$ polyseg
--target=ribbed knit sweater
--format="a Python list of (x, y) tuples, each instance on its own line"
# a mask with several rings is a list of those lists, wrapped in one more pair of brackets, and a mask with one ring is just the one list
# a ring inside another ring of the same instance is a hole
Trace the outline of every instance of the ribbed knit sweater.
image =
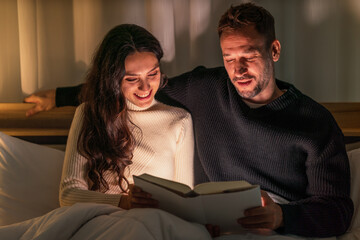
[[(341, 131), (330, 112), (288, 83), (277, 81), (278, 87), (286, 91), (282, 96), (267, 105), (254, 109), (245, 104), (228, 77), (224, 67), (209, 69), (198, 67), (192, 71), (170, 79), (166, 87), (159, 91), (156, 97), (162, 102), (187, 109), (191, 114), (193, 119), (196, 151), (194, 166), (195, 172), (195, 184), (206, 181), (246, 180), (253, 184), (259, 184), (262, 189), (288, 200), (289, 204), (280, 204), (283, 212), (284, 227), (276, 231), (283, 233), (315, 237), (326, 237), (344, 234), (350, 224), (353, 212), (353, 204), (350, 198), (350, 179), (349, 164)], [(80, 86), (69, 88), (57, 88), (56, 101), (58, 106), (77, 104), (76, 93), (80, 90)]]
[[(194, 140), (192, 122), (190, 114), (183, 109), (169, 106), (158, 102), (155, 99), (149, 108), (140, 108), (135, 105), (128, 102), (129, 114), (130, 119), (135, 125), (141, 129), (135, 128), (132, 132), (135, 138), (136, 144), (133, 154), (132, 163), (126, 172), (126, 176), (130, 183), (133, 183), (132, 175), (138, 175), (144, 173), (149, 173), (164, 178), (181, 182), (193, 186), (193, 176)], [(76, 110), (70, 131), (67, 144), (60, 188), (60, 206), (72, 205), (77, 202), (86, 202), (105, 203), (118, 206), (121, 195), (121, 190), (117, 183), (116, 177), (114, 174), (107, 172), (104, 177), (109, 185), (109, 190), (104, 193), (89, 190), (89, 185), (86, 179), (85, 173), (87, 160), (77, 152), (77, 141), (83, 120), (83, 105), (80, 105)]]
[(283, 95), (266, 105), (252, 110), (242, 99), (229, 79), (226, 70), (222, 67), (210, 69), (199, 67), (192, 71), (169, 80), (168, 85), (156, 97), (161, 101), (183, 107), (189, 111), (193, 118), (196, 148), (199, 162), (195, 163), (196, 181), (219, 181), (246, 180), (253, 184), (259, 184), (262, 189), (288, 200), (290, 204), (281, 204), (284, 220), (284, 227), (278, 232), (307, 236), (325, 237), (343, 234), (349, 226), (353, 211), (353, 205), (349, 195), (350, 187), (350, 179), (349, 164), (343, 139), (343, 134), (329, 111), (302, 93), (293, 86), (284, 82), (277, 81), (278, 87), (286, 91)]

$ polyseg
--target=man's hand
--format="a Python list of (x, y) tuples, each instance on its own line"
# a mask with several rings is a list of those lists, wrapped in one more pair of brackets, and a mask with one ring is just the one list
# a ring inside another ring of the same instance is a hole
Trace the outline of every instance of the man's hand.
[(55, 88), (51, 90), (41, 91), (33, 94), (28, 97), (24, 98), (24, 102), (29, 103), (35, 103), (35, 106), (27, 111), (26, 114), (27, 117), (35, 114), (42, 111), (47, 111), (53, 109), (56, 105), (55, 98), (56, 92)]
[(265, 191), (261, 190), (262, 207), (257, 207), (245, 210), (244, 213), (245, 217), (238, 219), (238, 223), (243, 227), (247, 229), (253, 229), (264, 228), (274, 230), (282, 226), (283, 224), (283, 215), (281, 207), (273, 201)]
[(211, 236), (212, 238), (220, 236), (220, 230), (219, 226), (210, 224), (205, 224), (205, 226), (207, 230)]
[(119, 203), (119, 207), (127, 210), (133, 208), (157, 208), (158, 206), (158, 201), (151, 198), (151, 194), (145, 192), (140, 188), (136, 186), (132, 185), (130, 185), (128, 194), (122, 195)]

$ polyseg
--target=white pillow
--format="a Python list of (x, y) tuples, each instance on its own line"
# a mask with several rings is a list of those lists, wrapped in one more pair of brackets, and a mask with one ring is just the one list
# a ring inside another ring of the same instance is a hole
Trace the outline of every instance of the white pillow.
[(58, 207), (59, 203), (58, 197), (59, 193), (59, 187), (64, 156), (64, 152), (62, 151), (24, 141), (7, 135), (0, 131), (0, 226), (22, 221), (42, 215)]

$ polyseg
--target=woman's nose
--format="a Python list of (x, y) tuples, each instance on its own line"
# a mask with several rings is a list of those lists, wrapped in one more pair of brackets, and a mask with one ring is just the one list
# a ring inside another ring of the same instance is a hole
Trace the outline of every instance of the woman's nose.
[(140, 90), (145, 91), (149, 90), (150, 89), (150, 85), (146, 80), (142, 80), (140, 83), (139, 88)]

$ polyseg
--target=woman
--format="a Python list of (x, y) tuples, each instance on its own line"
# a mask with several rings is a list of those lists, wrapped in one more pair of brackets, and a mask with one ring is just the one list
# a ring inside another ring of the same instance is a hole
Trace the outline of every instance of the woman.
[(136, 25), (124, 24), (114, 28), (106, 35), (94, 57), (92, 66), (89, 71), (81, 96), (83, 103), (77, 108), (70, 131), (67, 145), (60, 188), (60, 206), (71, 205), (77, 202), (86, 202), (107, 203), (126, 209), (137, 207), (154, 207), (157, 203), (149, 194), (136, 187), (132, 188), (133, 179), (132, 175), (147, 173), (161, 177), (182, 182), (193, 186), (193, 155), (194, 147), (191, 116), (185, 110), (168, 106), (156, 101), (154, 97), (158, 89), (164, 85), (165, 79), (160, 70), (160, 60), (163, 56), (163, 52), (158, 40), (145, 29)]

